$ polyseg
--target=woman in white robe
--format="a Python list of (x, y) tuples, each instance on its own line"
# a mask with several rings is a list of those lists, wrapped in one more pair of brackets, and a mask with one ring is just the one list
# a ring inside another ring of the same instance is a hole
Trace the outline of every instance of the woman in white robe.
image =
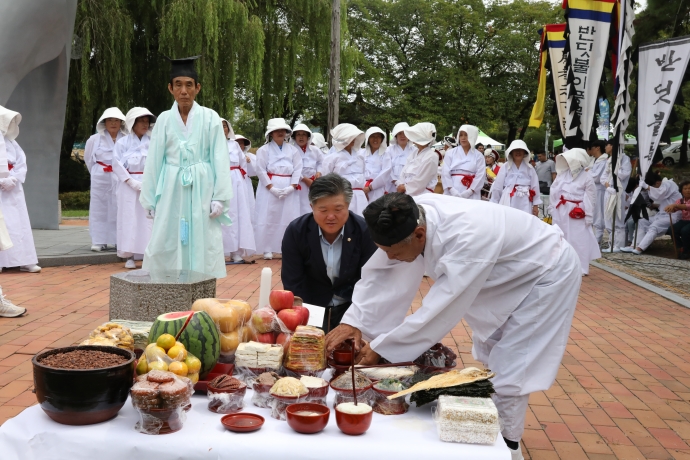
[(98, 122), (96, 128), (97, 132), (88, 139), (85, 146), (84, 159), (91, 178), (89, 217), (89, 227), (92, 243), (91, 251), (98, 251), (105, 250), (108, 245), (115, 246), (117, 239), (117, 216), (116, 181), (113, 175), (112, 161), (115, 143), (127, 134), (124, 115), (116, 106), (105, 110)]
[[(609, 234), (609, 246), (601, 251), (604, 252), (621, 252), (621, 248), (626, 246), (625, 241), (625, 219), (629, 205), (629, 198), (626, 190), (632, 171), (632, 167), (629, 157), (621, 150), (618, 156), (618, 164), (616, 173), (618, 192), (613, 187), (612, 159), (610, 154), (599, 182), (606, 188), (606, 192), (604, 204), (605, 226)], [(614, 211), (615, 213), (615, 234), (614, 236), (612, 228)], [(611, 140), (607, 144), (607, 155), (612, 147)], [(613, 235), (613, 245), (611, 241)]]
[(603, 141), (596, 140), (588, 151), (592, 154), (589, 165), (585, 167), (588, 173), (591, 177), (595, 185), (596, 191), (596, 202), (594, 208), (594, 219), (593, 226), (596, 240), (600, 245), (602, 241), (605, 224), (604, 210), (605, 206), (606, 187), (601, 182), (601, 178), (606, 166), (608, 158), (608, 154), (604, 153), (605, 145)]
[(336, 149), (335, 153), (325, 156), (320, 169), (321, 175), (335, 173), (347, 179), (351, 184), (353, 191), (353, 196), (349, 206), (349, 210), (361, 216), (368, 203), (366, 196), (363, 190), (365, 183), (365, 160), (360, 151), (365, 137), (364, 133), (352, 124), (344, 123), (335, 127), (331, 132), (333, 145)]
[(415, 147), (416, 151), (410, 154), (407, 159), (404, 167), (397, 182), (397, 192), (404, 193), (413, 196), (429, 193), (433, 193), (438, 180), (438, 172), (439, 156), (435, 150), (430, 146), (435, 142), (436, 136), (436, 129), (433, 124), (424, 122), (405, 129), (405, 135)]
[(255, 219), (255, 233), (256, 249), (258, 253), (263, 253), (264, 259), (269, 260), (273, 258), (273, 253), (280, 253), (284, 232), (290, 222), (299, 216), (299, 200), (295, 191), (298, 187), (302, 171), (302, 159), (296, 148), (287, 142), (287, 137), (291, 132), (290, 126), (281, 118), (269, 119), (265, 134), (266, 144), (257, 150), (255, 167), (259, 181), (256, 196)]
[(292, 141), (300, 154), (302, 159), (302, 177), (298, 188), (296, 192), (299, 198), (300, 208), (300, 216), (312, 212), (308, 196), (310, 187), (313, 181), (320, 177), (319, 169), (323, 160), (323, 154), (321, 150), (311, 144), (312, 131), (306, 125), (302, 124), (298, 124), (293, 129), (292, 136)]
[(0, 252), (0, 272), (4, 268), (19, 266), (22, 272), (37, 273), (41, 271), (41, 267), (37, 265), (37, 258), (23, 187), (26, 178), (27, 170), (26, 155), (15, 139), (19, 133), (20, 114), (0, 106), (0, 116), (2, 120), (0, 128), (0, 134), (3, 138), (7, 164), (8, 176), (0, 179), (0, 209), (8, 232), (5, 237), (10, 236), (8, 243), (13, 246)]
[(397, 182), (400, 178), (400, 174), (405, 166), (407, 159), (411, 154), (415, 153), (419, 150), (409, 141), (404, 132), (410, 126), (405, 122), (400, 122), (395, 125), (391, 135), (392, 137), (390, 146), (386, 150), (386, 154), (390, 156), (391, 162), (391, 166), (390, 179), (386, 187), (386, 192), (391, 193), (397, 191)]
[(247, 196), (250, 203), (252, 225), (254, 225), (255, 211), (255, 192), (251, 177), (257, 177), (257, 173), (255, 168), (256, 162), (256, 154), (250, 152), (251, 145), (251, 141), (242, 135), (236, 134), (235, 136), (235, 140), (238, 144), (243, 152), (244, 152), (246, 164), (246, 177), (244, 177), (244, 184), (247, 191)]
[(658, 211), (654, 216), (650, 216), (649, 220), (645, 219), (640, 219), (638, 223), (637, 236), (632, 239), (637, 242), (637, 246), (628, 246), (621, 248), (621, 251), (638, 255), (642, 254), (653, 242), (657, 237), (665, 235), (672, 224), (677, 222), (681, 215), (681, 211), (670, 214), (664, 210), (668, 207), (683, 197), (673, 179), (663, 178), (656, 172), (650, 169), (646, 174), (644, 180), (640, 182), (639, 188), (647, 191), (651, 200), (658, 206)]
[[(222, 227), (224, 256), (232, 258), (232, 263), (244, 263), (244, 258), (253, 255), (256, 251), (256, 247), (252, 222), (252, 206), (246, 185), (247, 173), (247, 167), (246, 156), (235, 139), (235, 135), (231, 125), (227, 120), (221, 119), (228, 146), (233, 196), (230, 201), (227, 214), (233, 225)], [(251, 195), (253, 199), (253, 189)]]
[(576, 148), (568, 151), (556, 157), (556, 165), (557, 175), (550, 189), (550, 202), (549, 207), (553, 225), (557, 225), (563, 232), (566, 239), (575, 250), (580, 259), (581, 271), (582, 275), (589, 275), (589, 262), (601, 257), (599, 246), (593, 232), (594, 207), (596, 202), (596, 191), (592, 178), (585, 170), (588, 160), (586, 152), (582, 149)]
[[(512, 458), (520, 459), (519, 443), (524, 430), (524, 422), (530, 393), (547, 390), (555, 380), (566, 346), (581, 282), (579, 260), (557, 227), (547, 225), (537, 219), (526, 219), (524, 213), (508, 207), (436, 194), (426, 194), (415, 197), (412, 204), (400, 200), (401, 194), (389, 194), (370, 204), (365, 214), (369, 231), (379, 248), (362, 269), (362, 275), (353, 292), (352, 303), (339, 326), (328, 334), (326, 346), (330, 351), (345, 339), (354, 338), (358, 345), (361, 335), (371, 339), (358, 356), (359, 364), (375, 364), (381, 356), (391, 362), (411, 361), (438, 342), (464, 319), (472, 329), (473, 356), (497, 374), (492, 380), (496, 393), (493, 397), (503, 422), (502, 435), (516, 447)], [(435, 282), (413, 315), (407, 315), (425, 272)]]
[(362, 152), (365, 160), (365, 174), (366, 180), (364, 188), (365, 193), (369, 202), (374, 201), (385, 194), (387, 185), (390, 181), (391, 167), (391, 160), (390, 155), (387, 150), (387, 144), (385, 140), (385, 132), (378, 127), (370, 127), (365, 133), (365, 146)]
[(538, 177), (534, 168), (528, 161), (529, 149), (523, 140), (514, 140), (506, 151), (507, 162), (499, 171), (491, 187), (490, 201), (499, 204), (512, 207), (538, 217), (538, 205), (543, 204), (540, 197)]
[(137, 269), (135, 260), (142, 260), (147, 246), (150, 240), (153, 226), (153, 220), (146, 217), (148, 212), (143, 208), (139, 201), (144, 169), (149, 147), (151, 131), (155, 122), (156, 118), (148, 109), (141, 107), (134, 107), (127, 112), (125, 124), (127, 129), (130, 134), (118, 140), (115, 145), (112, 164), (116, 180), (117, 214), (117, 253), (119, 257), (126, 258), (125, 268), (132, 269)]
[(481, 191), (486, 179), (486, 163), (483, 154), (473, 147), (476, 143), (479, 131), (476, 126), (468, 125), (461, 125), (457, 136), (458, 146), (446, 152), (442, 173), (442, 182), (444, 190), (444, 194), (462, 198), (481, 200)]

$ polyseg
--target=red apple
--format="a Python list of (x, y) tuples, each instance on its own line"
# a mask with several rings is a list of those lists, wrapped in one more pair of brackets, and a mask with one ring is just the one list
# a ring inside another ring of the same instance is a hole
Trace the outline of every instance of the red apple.
[(279, 333), (276, 339), (275, 343), (282, 346), (285, 350), (289, 346), (291, 335), (286, 333)]
[(294, 309), (290, 308), (289, 309), (285, 309), (278, 312), (278, 318), (285, 324), (286, 328), (291, 331), (295, 331), (296, 327), (300, 325), (302, 320), (302, 314), (298, 311)]
[(257, 333), (265, 333), (269, 332), (273, 330), (273, 323), (276, 316), (276, 313), (272, 310), (268, 308), (262, 308), (253, 312), (252, 317), (252, 324)]
[(306, 326), (308, 322), (310, 313), (308, 309), (306, 307), (300, 306), (294, 306), (293, 309), (298, 311), (299, 312), (302, 319), (301, 320), (300, 325)]
[(272, 308), (277, 312), (286, 309), (292, 309), (294, 300), (294, 295), (291, 291), (283, 290), (274, 290), (270, 292), (269, 298), (269, 302)]
[(274, 332), (268, 332), (266, 333), (260, 333), (256, 335), (256, 341), (263, 343), (272, 344), (276, 343), (276, 337)]

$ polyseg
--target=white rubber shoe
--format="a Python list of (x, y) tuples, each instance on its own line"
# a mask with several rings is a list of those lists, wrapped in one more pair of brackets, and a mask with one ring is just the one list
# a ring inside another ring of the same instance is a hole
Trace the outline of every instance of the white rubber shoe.
[(130, 269), (137, 269), (136, 264), (133, 258), (128, 258), (125, 264), (125, 268)]
[(263, 255), (263, 259), (266, 260), (271, 260), (273, 259), (273, 255), (272, 252), (265, 252)]
[(100, 252), (104, 250), (105, 249), (105, 245), (92, 245), (91, 247), (91, 251), (98, 252)]
[(238, 254), (233, 254), (232, 257), (232, 261), (235, 263), (240, 263), (244, 261), (244, 259)]
[(628, 253), (633, 253), (635, 249), (634, 247), (630, 246), (625, 246), (627, 247), (620, 248), (621, 252)]
[(2, 295), (2, 290), (0, 287), (0, 317), (12, 318), (22, 316), (27, 312), (26, 308), (16, 306), (10, 301)]
[(640, 250), (636, 248), (632, 250), (632, 253), (636, 255), (641, 255), (643, 251)]
[(521, 451), (521, 448), (519, 448), (516, 450), (509, 449), (511, 453), (511, 460), (524, 460), (524, 457)]
[(37, 273), (41, 272), (41, 267), (35, 264), (30, 265), (20, 266), (20, 271), (23, 272), (33, 273)]

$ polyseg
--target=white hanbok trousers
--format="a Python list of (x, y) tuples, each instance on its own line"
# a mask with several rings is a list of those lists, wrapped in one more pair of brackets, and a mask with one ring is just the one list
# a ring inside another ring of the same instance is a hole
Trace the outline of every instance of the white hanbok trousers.
[(509, 440), (519, 441), (522, 437), (529, 393), (539, 391), (541, 382), (555, 379), (566, 347), (573, 316), (575, 311), (581, 279), (581, 268), (571, 246), (564, 243), (558, 263), (541, 278), (504, 324), (483, 342), (474, 337), (472, 353), (475, 358), (497, 373), (492, 380), (496, 393), (494, 399), (504, 424), (502, 435)]
[(36, 252), (22, 184), (19, 182), (11, 191), (0, 191), (0, 205), (5, 222), (13, 247), (4, 251), (0, 251), (0, 267), (12, 267), (38, 264)]
[[(669, 214), (663, 211), (659, 211), (656, 215), (650, 217), (649, 221), (643, 218), (641, 218), (638, 222), (637, 246), (643, 250), (645, 250), (650, 246), (656, 238), (665, 235), (671, 225)], [(674, 224), (678, 219), (673, 219)]]
[(601, 243), (605, 226), (605, 217), (604, 212), (606, 191), (606, 187), (595, 182), (596, 190), (596, 200), (594, 204), (593, 217), (593, 223), (592, 225), (597, 243)]
[[(626, 233), (624, 220), (628, 210), (629, 205), (628, 194), (623, 193), (615, 199), (617, 200), (615, 214), (616, 212), (615, 221), (615, 233), (614, 235), (613, 222), (613, 216), (605, 216), (605, 227), (609, 234), (609, 248), (611, 245), (611, 238), (613, 234), (613, 248), (620, 248), (626, 246), (625, 241), (625, 235)], [(607, 191), (606, 195), (606, 201), (611, 197), (611, 193)]]
[(227, 214), (232, 221), (232, 225), (228, 226), (222, 226), (223, 244), (223, 251), (226, 256), (239, 252), (240, 256), (245, 257), (253, 255), (256, 251), (256, 246), (251, 214), (252, 208), (252, 202), (248, 193), (245, 180), (242, 176), (241, 170), (231, 170), (231, 177), (233, 192), (233, 196), (229, 204), (229, 208)]
[[(280, 199), (274, 196), (266, 187), (259, 185), (256, 195), (255, 222), (255, 232), (256, 252), (261, 253), (272, 252), (281, 253), (282, 241), (285, 230), (291, 221), (299, 217), (299, 199), (296, 191), (284, 198)], [(274, 175), (271, 181), (274, 187), (283, 188), (290, 186), (291, 178)]]

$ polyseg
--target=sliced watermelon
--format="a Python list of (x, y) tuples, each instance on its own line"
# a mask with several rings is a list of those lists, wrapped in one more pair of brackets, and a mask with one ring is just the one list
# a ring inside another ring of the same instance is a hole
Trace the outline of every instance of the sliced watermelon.
[(149, 343), (154, 343), (160, 335), (167, 333), (177, 337), (190, 353), (199, 358), (202, 364), (200, 373), (202, 378), (215, 366), (220, 354), (220, 336), (217, 326), (208, 314), (202, 311), (197, 312), (188, 311), (184, 312), (173, 312), (160, 315), (152, 325), (149, 336)]

